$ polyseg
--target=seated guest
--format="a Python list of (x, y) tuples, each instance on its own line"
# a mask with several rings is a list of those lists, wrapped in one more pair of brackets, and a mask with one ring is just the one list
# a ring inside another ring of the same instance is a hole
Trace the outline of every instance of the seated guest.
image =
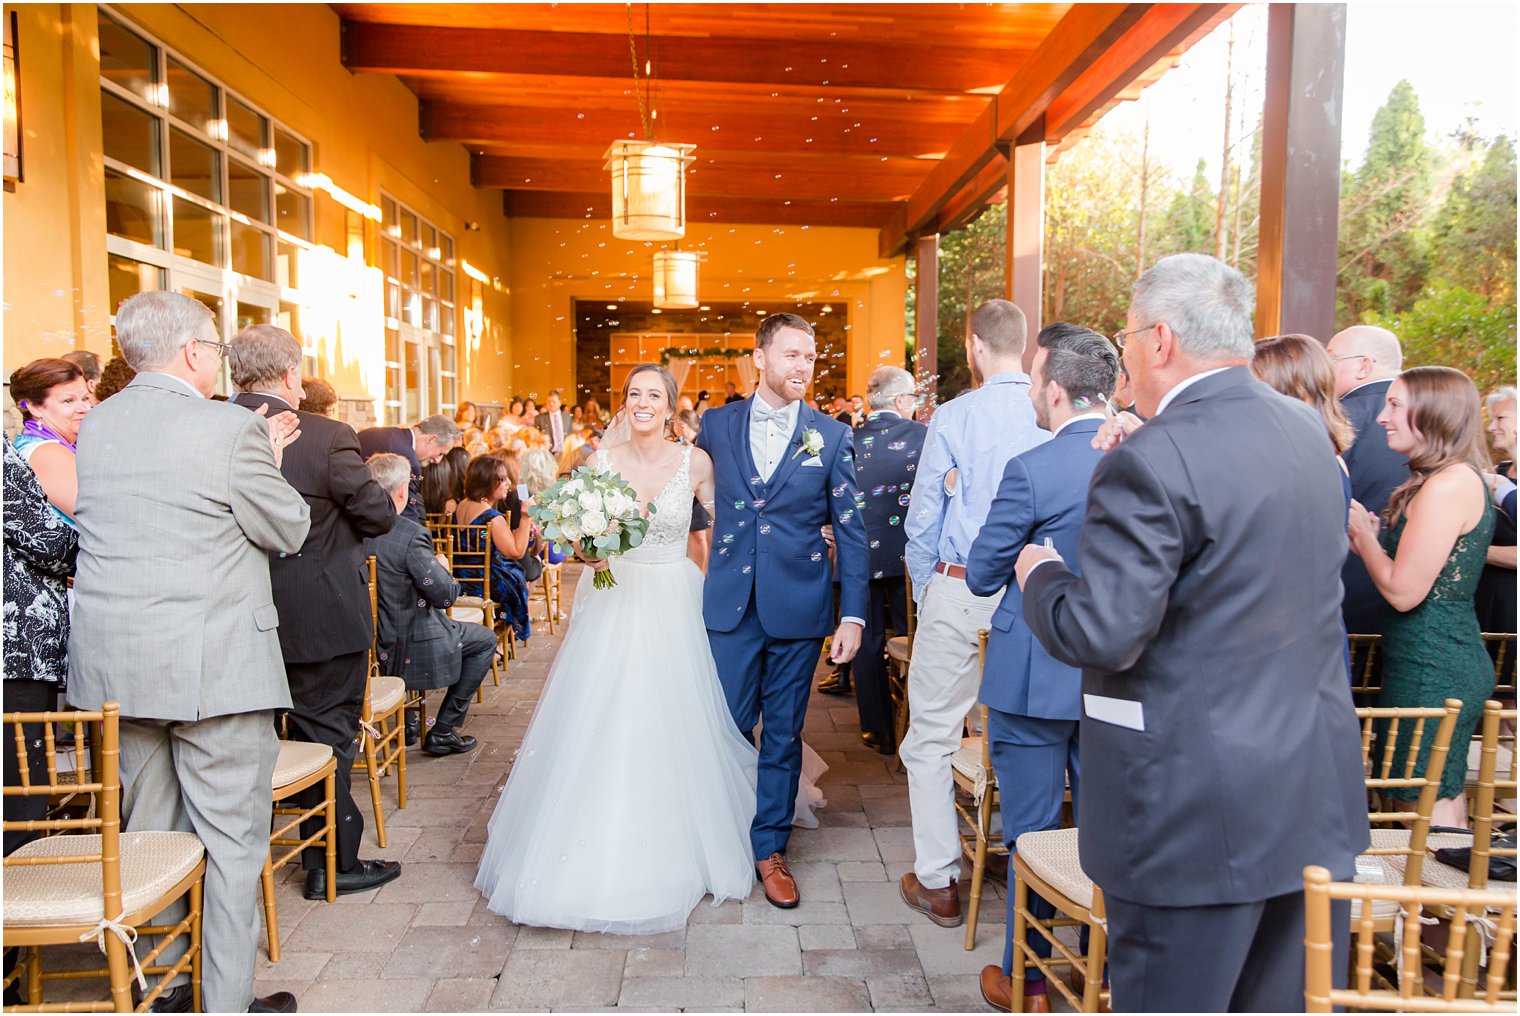
[(82, 372), (74, 362), (59, 358), (36, 359), (11, 374), (10, 390), (25, 423), (13, 446), (36, 476), (54, 510), (63, 521), (71, 525), (77, 494), (76, 443), (81, 423), (94, 404)]
[[(1500, 459), (1490, 485), (1499, 511), (1476, 596), (1476, 607), (1482, 631), (1496, 633), (1514, 633), (1517, 617), (1515, 484), (1516, 434), (1515, 418), (1516, 388), (1500, 387), (1489, 395), (1486, 401), (1490, 421), (1488, 429), (1495, 453)], [(1513, 683), (1515, 664), (1513, 651), (1508, 654), (1503, 683)]]
[(461, 433), (457, 425), (444, 416), (436, 415), (425, 418), (411, 427), (371, 427), (357, 432), (361, 454), (366, 458), (382, 452), (400, 454), (412, 463), (413, 473), (408, 504), (404, 516), (421, 524), (423, 509), (420, 490), (422, 465), (435, 461), (460, 442)]
[[(1069, 782), (1074, 808), (1079, 799), (1080, 670), (1053, 659), (1033, 636), (1022, 615), (1022, 595), (1013, 580), (1015, 563), (1024, 546), (1048, 544), (1075, 563), (1091, 476), (1102, 456), (1091, 443), (1107, 414), (1100, 409), (1111, 396), (1118, 376), (1118, 355), (1108, 340), (1095, 332), (1067, 323), (1054, 323), (1041, 329), (1031, 371), (1031, 395), (1038, 427), (1051, 432), (1053, 438), (1008, 461), (996, 495), (968, 558), (966, 585), (975, 595), (994, 595), (1006, 589), (993, 616), (980, 697), (988, 709), (986, 733), (1000, 792), (1003, 837), (1009, 851), (1009, 884), (1019, 834), (1060, 828), (1065, 788)], [(1013, 894), (1008, 893), (1008, 935), (1003, 962), (983, 969), (981, 983), (984, 998), (996, 1009), (1011, 1009)], [(1026, 979), (1024, 1012), (1050, 1012), (1043, 975), (1032, 969)], [(1035, 931), (1026, 940), (1042, 956), (1050, 956), (1050, 944)], [(1048, 919), (1055, 911), (1035, 895), (1029, 900), (1035, 915)]]
[(421, 489), (425, 513), (429, 515), (451, 515), (462, 496), (463, 476), (452, 455), (452, 451), (458, 451), (467, 455), (464, 450), (456, 448), (441, 459), (423, 467), (423, 479)]
[[(490, 592), (496, 607), (494, 626), (511, 625), (519, 641), (526, 642), (530, 636), (527, 586), (519, 560), (528, 551), (533, 519), (520, 507), (507, 464), (488, 455), (471, 459), (466, 472), (463, 499), (455, 509), (455, 521), (462, 526), (485, 526), (489, 534)], [(463, 595), (483, 596), (484, 586), (478, 567), (456, 567)], [(469, 542), (456, 549), (479, 554), (477, 533), (457, 532), (457, 539)], [(510, 512), (503, 514), (494, 504), (507, 500)]]
[[(498, 642), (488, 627), (450, 619), (448, 609), (459, 593), (443, 555), (434, 553), (432, 539), (423, 527), (401, 517), (389, 533), (366, 540), (366, 549), (376, 557), (379, 609), (378, 646), (382, 671), (402, 677), (412, 692), (448, 688), (432, 728), (422, 743), (422, 752), (436, 757), (469, 752), (477, 746), (475, 738), (458, 734), (472, 698), (490, 667)], [(391, 453), (372, 456), (366, 463), (372, 476), (394, 501), (398, 513), (408, 495), (409, 467), (405, 459)]]
[(97, 405), (127, 386), (136, 375), (136, 371), (120, 356), (108, 360), (102, 369), (100, 380), (96, 382), (93, 391), (93, 398)]
[(302, 412), (307, 412), (322, 416), (331, 417), (333, 408), (338, 400), (337, 393), (329, 383), (319, 378), (303, 378), (302, 386), (304, 394), (297, 409)]
[(509, 435), (526, 425), (525, 418), (525, 403), (520, 397), (513, 397), (509, 402), (507, 409), (498, 419), (493, 428), (505, 435)]

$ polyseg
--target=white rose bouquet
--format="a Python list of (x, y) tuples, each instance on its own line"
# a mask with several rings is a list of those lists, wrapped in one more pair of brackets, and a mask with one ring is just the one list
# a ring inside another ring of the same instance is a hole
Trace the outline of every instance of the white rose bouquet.
[[(636, 490), (616, 474), (602, 474), (588, 466), (582, 466), (544, 490), (527, 510), (559, 553), (578, 550), (588, 557), (611, 559), (641, 544), (651, 522), (641, 513)], [(595, 573), (594, 587), (607, 590), (617, 583), (609, 568)], [(656, 508), (650, 503), (648, 513), (652, 516)]]

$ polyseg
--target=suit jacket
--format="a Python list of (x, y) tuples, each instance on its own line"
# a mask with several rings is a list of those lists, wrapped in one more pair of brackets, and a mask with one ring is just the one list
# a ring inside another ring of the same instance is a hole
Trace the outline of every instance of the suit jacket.
[(399, 515), (421, 524), (424, 511), (421, 490), (422, 475), (421, 467), (414, 448), (414, 436), (407, 427), (374, 427), (359, 431), (357, 437), (362, 458), (366, 460), (372, 455), (386, 453), (398, 454), (407, 459), (411, 467), (407, 507)]
[(310, 528), (310, 508), (275, 467), (266, 420), (239, 407), (198, 397), (169, 375), (145, 372), (85, 418), (78, 440), (76, 517), (80, 538), (70, 641), (70, 703), (93, 711), (109, 700), (119, 701), (123, 716), (183, 721), (260, 710), (291, 707), (277, 630), (280, 620), (271, 590), (268, 552), (296, 553)]
[(1102, 421), (1093, 419), (1071, 422), (1053, 438), (1009, 460), (987, 518), (968, 556), (966, 580), (971, 593), (987, 597), (1007, 587), (992, 620), (980, 697), (985, 704), (1006, 713), (1057, 720), (1080, 720), (1081, 675), (1078, 668), (1055, 660), (1034, 637), (1022, 615), (1023, 596), (1014, 580), (1014, 567), (1022, 547), (1049, 539), (1066, 561), (1078, 562), (1078, 546), (1091, 476), (1103, 454), (1090, 445)]
[[(547, 412), (540, 412), (535, 421), (534, 425), (539, 431), (552, 436), (552, 416)], [(575, 427), (572, 413), (562, 410), (560, 414), (562, 424), (561, 437), (569, 435)]]
[[(369, 606), (363, 539), (389, 531), (397, 516), (390, 498), (365, 468), (356, 434), (347, 424), (313, 413), (299, 412), (301, 437), (284, 451), (280, 472), (310, 506), (311, 526), (305, 541), (296, 555), (270, 554), (270, 573), (275, 602), (283, 619), (279, 631), (284, 660), (293, 663), (317, 662), (367, 649), (374, 637)], [(284, 401), (256, 393), (242, 393), (232, 402), (251, 410), (267, 404), (269, 416), (292, 410)]]
[(436, 561), (432, 538), (424, 527), (403, 517), (386, 533), (365, 540), (366, 553), (376, 556), (379, 612), (378, 647), (382, 672), (402, 677), (410, 690), (426, 690), (450, 686), (459, 679), (462, 652), (459, 633), (462, 623), (448, 617), (447, 610), (458, 596), (458, 587), (450, 572)]
[[(856, 493), (851, 429), (802, 404), (790, 447), (768, 481), (761, 479), (750, 450), (750, 400), (709, 409), (696, 444), (711, 456), (715, 468), (716, 505), (713, 549), (703, 590), (705, 625), (714, 631), (727, 632), (737, 628), (753, 598), (764, 632), (777, 639), (823, 638), (833, 632), (835, 616), (829, 555), (819, 529), (833, 523), (841, 583), (840, 615), (865, 618), (868, 601), (867, 541)], [(802, 464), (813, 457), (800, 449), (803, 432), (807, 429), (817, 430), (825, 443), (815, 465)]]
[(1303, 866), (1315, 863), (1346, 879), (1369, 840), (1358, 725), (1347, 685), (1338, 575), (1347, 549), (1345, 501), (1331, 445), (1317, 413), (1255, 381), (1246, 367), (1234, 367), (1196, 382), (1099, 463), (1092, 477), (1075, 573), (1054, 561), (1031, 572), (1023, 592), (1024, 618), (1054, 658), (1083, 669), (1081, 863), (1097, 884), (1121, 899), (1152, 906), (1193, 906), (1256, 901), (1301, 891)]
[(869, 417), (854, 436), (856, 446), (855, 470), (856, 488), (864, 498), (863, 516), (868, 542), (868, 567), (871, 579), (903, 576), (906, 538), (903, 526), (916, 466), (923, 448), (927, 426), (894, 414)]
[[(1391, 380), (1370, 383), (1342, 396), (1341, 404), (1355, 430), (1355, 441), (1342, 456), (1351, 480), (1352, 496), (1369, 510), (1380, 513), (1386, 508), (1392, 492), (1408, 478), (1407, 457), (1388, 448), (1386, 431), (1375, 421), (1382, 409)], [(1347, 632), (1357, 634), (1379, 634), (1392, 611), (1373, 583), (1360, 557), (1353, 553), (1348, 555), (1342, 573), (1344, 589), (1343, 612)]]

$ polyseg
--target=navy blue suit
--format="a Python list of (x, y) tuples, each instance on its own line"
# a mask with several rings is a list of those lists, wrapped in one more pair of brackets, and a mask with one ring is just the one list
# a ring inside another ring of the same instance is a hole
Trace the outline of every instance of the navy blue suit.
[(899, 634), (906, 634), (907, 614), (903, 559), (906, 543), (903, 522), (915, 473), (928, 427), (888, 410), (870, 416), (856, 432), (856, 485), (865, 502), (862, 510), (868, 542), (869, 598), (860, 651), (853, 665), (857, 706), (862, 731), (886, 738), (892, 731), (891, 714), (884, 650), (887, 627)]
[[(993, 616), (980, 697), (988, 708), (987, 737), (1000, 792), (1003, 837), (1009, 849), (1010, 879), (1016, 838), (1025, 832), (1059, 828), (1065, 788), (1069, 780), (1075, 807), (1079, 793), (1078, 722), (1081, 716), (1081, 670), (1052, 658), (1033, 635), (1022, 615), (1022, 595), (1014, 579), (1015, 563), (1024, 546), (1049, 540), (1066, 561), (1076, 562), (1090, 479), (1103, 454), (1090, 445), (1103, 420), (1097, 418), (1072, 421), (1050, 440), (1010, 459), (994, 500), (968, 558), (966, 581), (970, 592), (985, 597), (1007, 588)], [(1049, 955), (1048, 942), (1032, 933), (1028, 940), (1044, 955)], [(1004, 973), (1011, 972), (1012, 940), (1008, 938), (1003, 964)], [(1008, 932), (1013, 928), (1013, 894), (1008, 893)], [(1035, 899), (1035, 911), (1049, 917), (1051, 909)]]
[(408, 460), (411, 469), (407, 505), (399, 514), (419, 524), (423, 524), (423, 506), (420, 488), (422, 477), (420, 464), (414, 448), (414, 436), (408, 427), (372, 427), (359, 431), (357, 435), (361, 453), (365, 460), (376, 454), (385, 453), (397, 454)]
[[(740, 732), (753, 741), (755, 727), (764, 721), (760, 743), (756, 815), (750, 835), (757, 859), (787, 849), (801, 768), (801, 729), (822, 640), (832, 632), (834, 615), (830, 563), (820, 527), (834, 525), (843, 616), (865, 617), (867, 596), (867, 543), (855, 486), (851, 429), (802, 404), (790, 446), (768, 481), (761, 477), (750, 450), (750, 400), (708, 410), (697, 444), (713, 458), (716, 505), (713, 544), (704, 591), (704, 611), (711, 647), (730, 710)], [(821, 434), (825, 446), (813, 466), (800, 441), (808, 428)]]
[[(1381, 513), (1386, 507), (1392, 492), (1408, 478), (1407, 456), (1388, 448), (1386, 431), (1375, 421), (1383, 408), (1391, 379), (1366, 384), (1342, 396), (1340, 403), (1355, 431), (1355, 440), (1342, 456), (1351, 480), (1352, 496), (1370, 511)], [(1380, 634), (1391, 609), (1376, 588), (1357, 554), (1349, 553), (1342, 572), (1343, 594), (1343, 618), (1348, 632), (1354, 634)]]

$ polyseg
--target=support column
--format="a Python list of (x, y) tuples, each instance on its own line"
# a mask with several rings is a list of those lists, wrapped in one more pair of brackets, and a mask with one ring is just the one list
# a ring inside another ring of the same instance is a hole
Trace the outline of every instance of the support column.
[(1046, 151), (1043, 116), (1012, 148), (1008, 160), (1008, 182), (1006, 216), (1005, 295), (1024, 312), (1028, 328), (1024, 358), (1025, 372), (1031, 367), (1036, 347), (1035, 338), (1041, 326), (1043, 290), (1044, 183)]
[(1341, 129), (1346, 27), (1345, 4), (1274, 4), (1270, 5), (1262, 154), (1260, 239), (1257, 270), (1256, 337), (1303, 332), (1325, 343), (1335, 331)]
[(915, 374), (919, 393), (929, 399), (921, 418), (926, 421), (931, 414), (937, 393), (938, 368), (937, 363), (938, 319), (937, 311), (939, 234), (931, 234), (917, 239), (915, 247)]

